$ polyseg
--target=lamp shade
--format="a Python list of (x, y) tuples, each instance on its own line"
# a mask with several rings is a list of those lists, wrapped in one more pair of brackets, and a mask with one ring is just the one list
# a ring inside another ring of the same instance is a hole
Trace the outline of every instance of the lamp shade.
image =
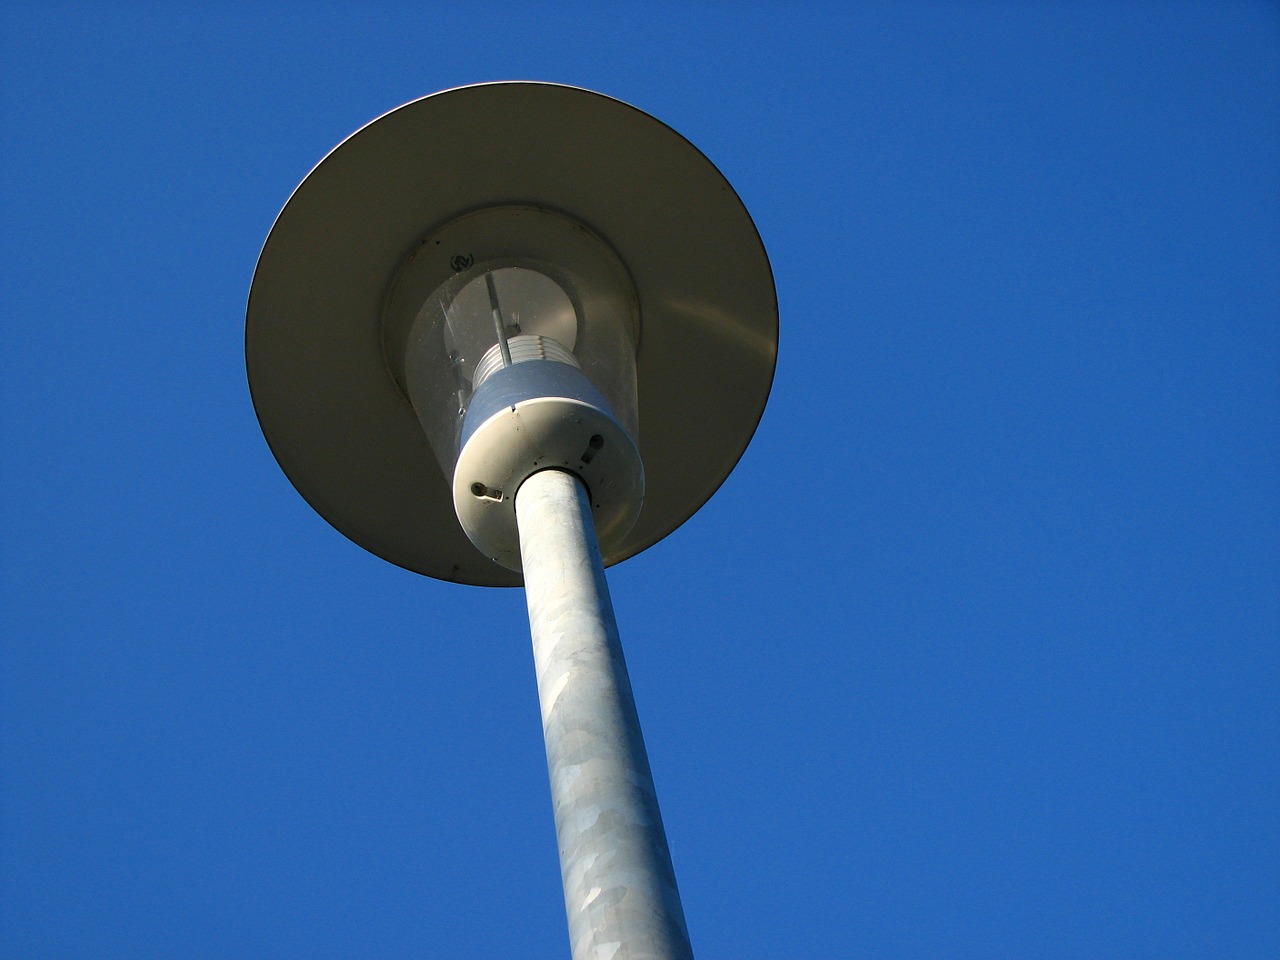
[[(246, 361), (255, 411), (274, 456), (297, 490), (325, 519), (357, 544), (399, 566), (440, 579), (485, 585), (518, 585), (521, 576), (475, 548), (455, 516), (448, 461), (457, 456), (469, 397), (500, 362), (492, 350), (527, 350), (543, 339), (586, 375), (637, 447), (643, 463), (645, 497), (634, 524), (603, 551), (606, 564), (620, 562), (667, 536), (706, 502), (740, 459), (764, 410), (777, 360), (777, 302), (764, 244), (740, 199), (712, 163), (678, 133), (634, 107), (591, 91), (546, 83), (504, 82), (457, 88), (405, 104), (357, 131), (327, 155), (296, 189), (270, 231), (254, 274), (246, 322)], [(434, 359), (413, 361), (413, 350), (439, 350)], [(413, 374), (431, 367), (440, 379)]]

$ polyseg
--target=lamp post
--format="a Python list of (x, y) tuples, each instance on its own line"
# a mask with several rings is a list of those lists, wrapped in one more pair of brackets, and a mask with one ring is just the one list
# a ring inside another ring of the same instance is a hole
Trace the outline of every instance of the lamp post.
[(409, 103), (364, 127), (333, 150), (297, 188), (271, 230), (255, 272), (246, 323), (246, 359), (255, 408), (272, 452), (301, 495), (337, 529), (376, 555), (428, 576), (478, 585), (525, 585), (573, 958), (686, 958), (692, 955), (603, 568), (640, 552), (679, 526), (709, 498), (741, 457), (767, 402), (776, 357), (777, 305), (767, 257), (751, 219), (727, 181), (688, 141), (643, 112), (588, 90), (542, 83), (498, 83), (459, 88)]

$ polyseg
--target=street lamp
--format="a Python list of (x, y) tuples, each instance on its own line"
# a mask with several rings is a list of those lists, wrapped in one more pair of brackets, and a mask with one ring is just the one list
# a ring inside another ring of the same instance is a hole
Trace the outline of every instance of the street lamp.
[(439, 579), (485, 585), (525, 584), (573, 957), (674, 958), (692, 955), (603, 571), (668, 535), (705, 503), (740, 458), (764, 410), (776, 361), (777, 304), (767, 257), (750, 217), (727, 181), (697, 149), (664, 124), (626, 104), (582, 89), (542, 83), (493, 83), (454, 89), (409, 103), (359, 130), (332, 151), (296, 189), (270, 232), (255, 272), (246, 323), (246, 359), (255, 409), (271, 449), (294, 486), (321, 515), (357, 544), (398, 565)]

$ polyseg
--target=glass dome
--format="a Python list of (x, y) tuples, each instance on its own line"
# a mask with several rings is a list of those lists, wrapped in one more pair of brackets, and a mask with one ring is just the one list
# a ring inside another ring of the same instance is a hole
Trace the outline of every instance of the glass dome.
[[(551, 212), (497, 209), (471, 214), (460, 232), (465, 235), (484, 227), (485, 239), (502, 236), (503, 219), (531, 221), (544, 235), (541, 245), (554, 248), (557, 260), (516, 255), (489, 257), (477, 263), (470, 254), (456, 254), (449, 259), (453, 272), (428, 291), (413, 257), (396, 297), (402, 313), (407, 313), (416, 287), (418, 302), (403, 340), (400, 380), (447, 480), (451, 479), (465, 435), (466, 417), (477, 388), (498, 369), (529, 361), (548, 361), (576, 367), (605, 402), (608, 410), (638, 446), (639, 431), (636, 374), (638, 305), (626, 273), (606, 245), (577, 224)], [(455, 249), (462, 240), (453, 235), (447, 248), (437, 237), (422, 244), (427, 251)], [(454, 224), (439, 233), (459, 232)]]

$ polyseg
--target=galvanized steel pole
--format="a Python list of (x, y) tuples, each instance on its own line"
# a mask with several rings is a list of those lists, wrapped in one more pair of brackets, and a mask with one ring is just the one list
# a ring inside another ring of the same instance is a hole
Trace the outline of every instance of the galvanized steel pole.
[(691, 948), (601, 560), (586, 490), (578, 476), (551, 468), (531, 475), (518, 489), (516, 513), (573, 960), (692, 960)]

